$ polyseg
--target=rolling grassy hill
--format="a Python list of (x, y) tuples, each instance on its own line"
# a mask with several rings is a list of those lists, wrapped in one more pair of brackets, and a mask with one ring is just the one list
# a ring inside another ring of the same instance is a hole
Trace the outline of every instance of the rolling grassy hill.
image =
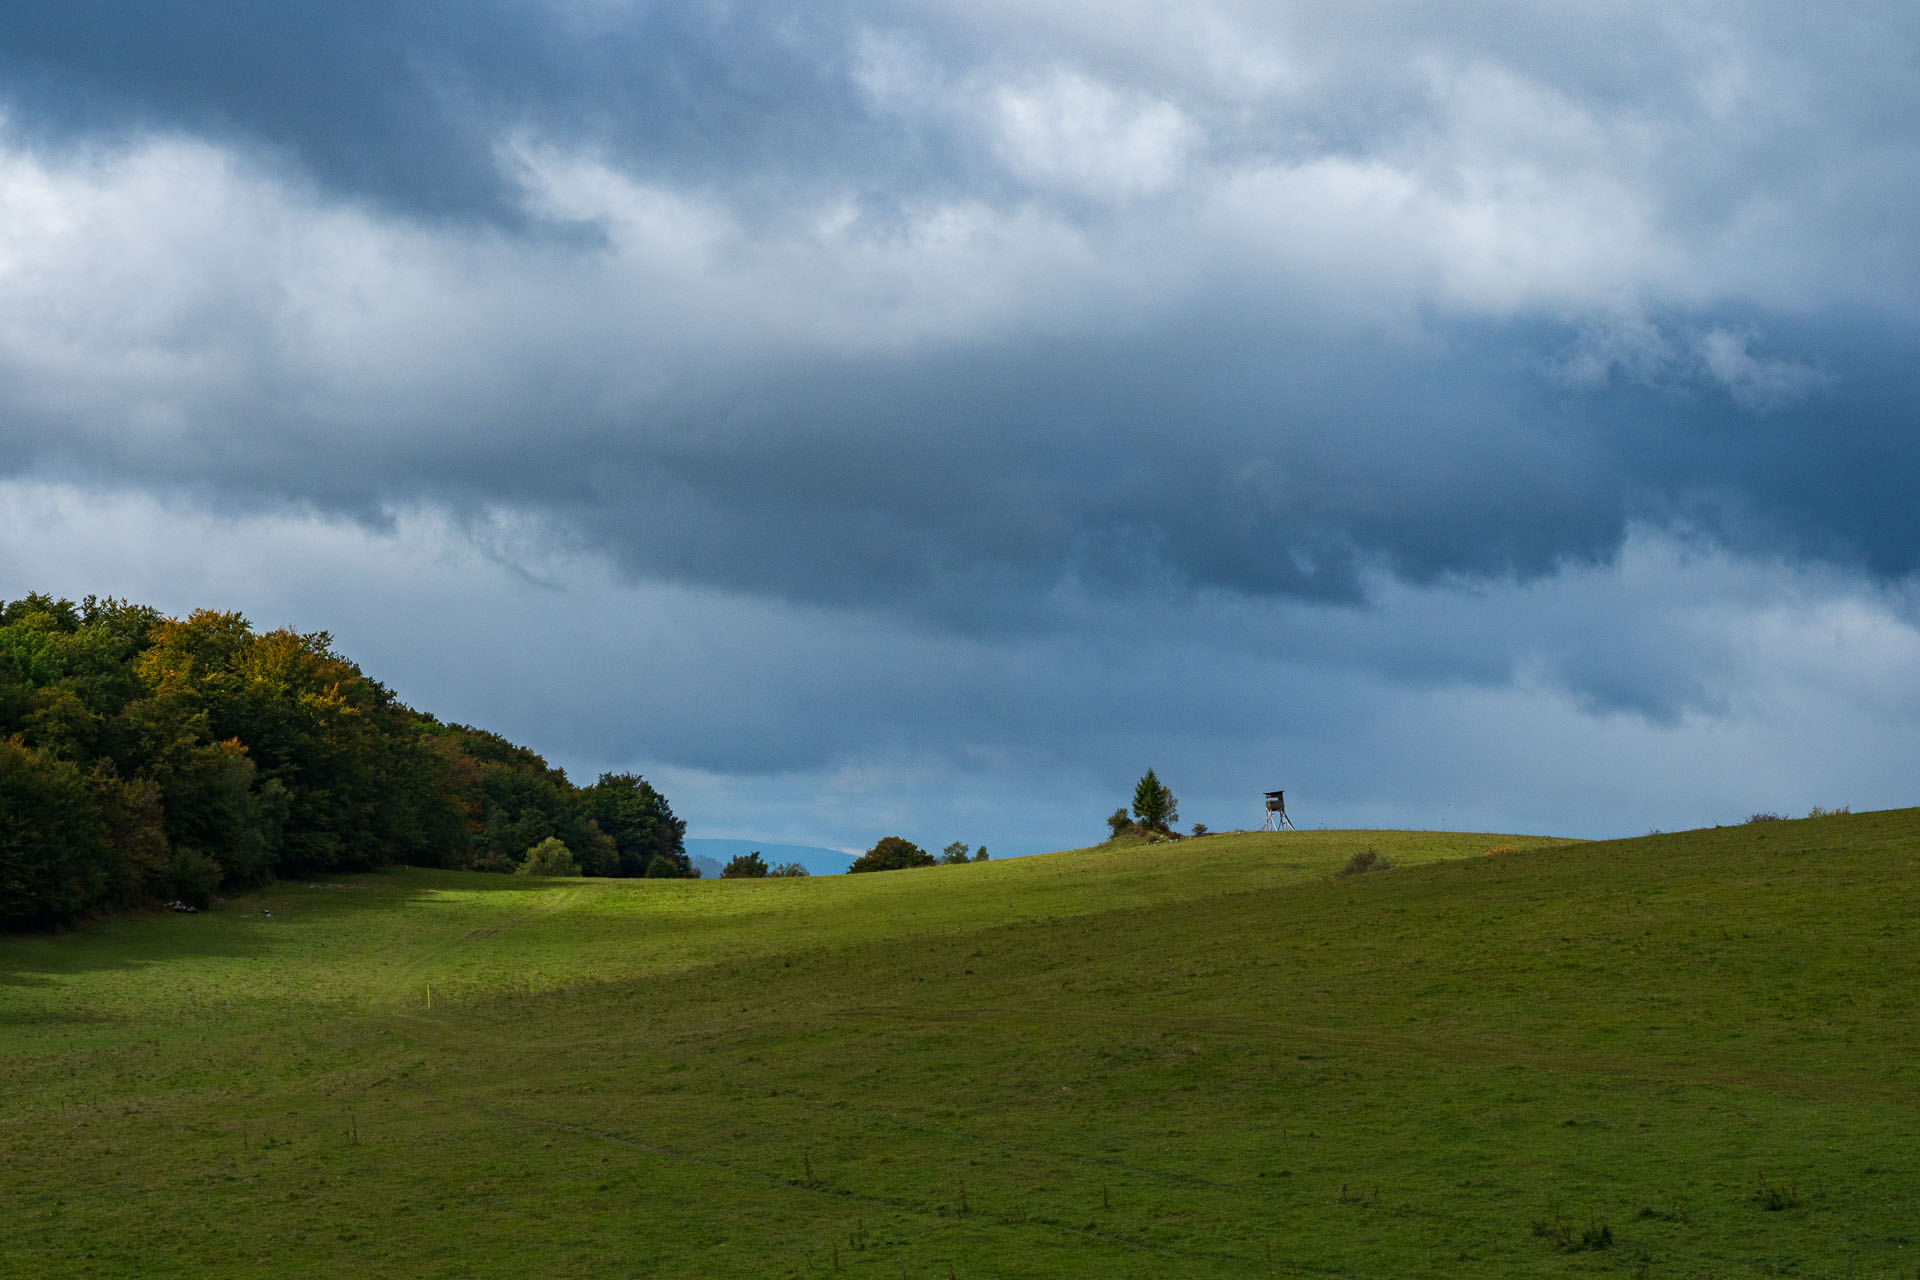
[[(1920, 1265), (1920, 1013), (1920, 810), (1580, 844), (1456, 835), (1346, 831), (1234, 836), (857, 877), (732, 882), (527, 880), (414, 870), (274, 887), (206, 914), (113, 920), (75, 934), (0, 942), (0, 1275), (741, 1276), (1912, 1276)], [(1369, 845), (1398, 865), (1363, 876), (1332, 873)]]

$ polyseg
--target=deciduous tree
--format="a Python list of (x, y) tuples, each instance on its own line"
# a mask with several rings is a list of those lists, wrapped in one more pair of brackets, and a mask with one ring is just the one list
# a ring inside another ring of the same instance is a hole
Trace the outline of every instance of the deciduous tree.
[(766, 878), (769, 873), (769, 868), (758, 850), (732, 857), (722, 871), (722, 878)]
[(935, 857), (909, 841), (897, 836), (889, 836), (882, 839), (848, 868), (848, 873), (856, 873), (891, 870), (936, 865)]
[(619, 875), (655, 877), (654, 859), (663, 858), (675, 866), (683, 877), (693, 870), (684, 848), (685, 821), (676, 818), (664, 797), (639, 775), (603, 773), (587, 791), (588, 812), (618, 850)]
[(216, 886), (244, 888), (276, 875), (370, 868), (402, 860), (418, 864), (512, 870), (531, 847), (554, 840), (588, 873), (688, 876), (681, 822), (658, 792), (633, 775), (606, 775), (592, 788), (578, 788), (536, 753), (480, 729), (444, 724), (407, 706), (333, 648), (327, 632), (255, 631), (241, 614), (202, 609), (177, 620), (144, 606), (89, 596), (82, 606), (38, 594), (0, 603), (0, 927), (46, 926), (155, 896), (197, 897)]

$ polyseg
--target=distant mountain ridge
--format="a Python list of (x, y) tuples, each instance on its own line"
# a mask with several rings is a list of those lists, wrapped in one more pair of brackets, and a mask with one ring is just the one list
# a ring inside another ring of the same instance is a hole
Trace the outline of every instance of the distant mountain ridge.
[[(757, 850), (769, 865), (798, 861), (813, 875), (833, 875), (845, 873), (857, 856), (825, 847), (784, 844), (733, 838), (685, 838), (684, 850), (705, 875), (716, 875), (731, 858)], [(706, 866), (713, 863), (712, 871)]]

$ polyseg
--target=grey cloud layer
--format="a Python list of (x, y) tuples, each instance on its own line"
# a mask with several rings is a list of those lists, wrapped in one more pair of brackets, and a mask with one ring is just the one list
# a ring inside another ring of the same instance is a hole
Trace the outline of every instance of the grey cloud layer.
[[(179, 490), (228, 509), (308, 504), (374, 521), (425, 503), (480, 521), (507, 510), (647, 577), (808, 604), (877, 609), (951, 635), (1077, 634), (1085, 599), (1126, 607), (1206, 597), (1364, 602), (1395, 581), (1432, 586), (1534, 581), (1614, 561), (1635, 526), (1898, 581), (1920, 568), (1916, 378), (1920, 93), (1911, 74), (1920, 18), (1892, 3), (1837, 18), (1784, 5), (1215, 6), (344, 3), (157, 5), (101, 0), (0, 17), (0, 460), (8, 471)], [(1719, 705), (1702, 666), (1618, 662), (1621, 632), (1538, 659), (1540, 671), (1596, 710), (1628, 709), (1666, 723)], [(1383, 673), (1421, 666), (1470, 682), (1513, 680), (1528, 655), (1438, 643), (1375, 656)]]
[(496, 159), (500, 135), (518, 128), (599, 148), (633, 174), (722, 188), (738, 200), (841, 185), (882, 202), (957, 190), (1005, 201), (1074, 186), (1151, 189), (1155, 146), (1216, 161), (1377, 158), (1442, 181), (1505, 181), (1500, 199), (1528, 198), (1530, 181), (1591, 180), (1596, 195), (1622, 194), (1673, 232), (1766, 236), (1809, 216), (1912, 258), (1899, 214), (1916, 178), (1912, 131), (1920, 96), (1910, 70), (1920, 22), (1906, 5), (1868, 3), (1838, 14), (1787, 4), (1673, 4), (1575, 9), (1553, 4), (1383, 5), (1334, 10), (1309, 4), (1085, 5), (526, 2), (511, 0), (295, 0), (268, 7), (232, 0), (173, 6), (125, 0), (17, 7), (0, 24), (0, 73), (19, 126), (49, 138), (173, 130), (277, 151), (328, 189), (409, 212), (517, 219), (517, 193)]

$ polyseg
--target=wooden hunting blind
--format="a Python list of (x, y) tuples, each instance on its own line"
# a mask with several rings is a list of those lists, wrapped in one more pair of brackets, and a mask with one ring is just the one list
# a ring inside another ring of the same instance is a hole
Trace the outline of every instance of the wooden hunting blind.
[(1262, 830), (1266, 831), (1287, 830), (1296, 830), (1285, 810), (1284, 791), (1269, 791), (1264, 793), (1265, 799), (1265, 819)]

